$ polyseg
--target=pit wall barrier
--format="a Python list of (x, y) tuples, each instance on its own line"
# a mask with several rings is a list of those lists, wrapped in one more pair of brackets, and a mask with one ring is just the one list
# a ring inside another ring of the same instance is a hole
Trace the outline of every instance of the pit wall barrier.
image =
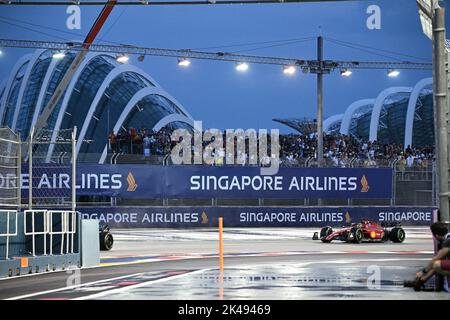
[(334, 226), (340, 226), (354, 222), (358, 222), (362, 219), (367, 219), (378, 222), (398, 222), (405, 226), (427, 226), (433, 224), (433, 213), (434, 207), (392, 207), (388, 206), (372, 207), (351, 206), (346, 207), (236, 207), (205, 206), (205, 207), (83, 207), (77, 208), (83, 219), (98, 219), (101, 224), (107, 224), (112, 228), (192, 228), (217, 227), (218, 217), (222, 216), (228, 227), (319, 227), (327, 225)]
[(0, 210), (0, 278), (36, 273), (63, 270), (81, 267), (81, 262), (79, 249), (81, 216), (78, 212), (55, 210), (27, 210), (23, 211), (7, 210)]

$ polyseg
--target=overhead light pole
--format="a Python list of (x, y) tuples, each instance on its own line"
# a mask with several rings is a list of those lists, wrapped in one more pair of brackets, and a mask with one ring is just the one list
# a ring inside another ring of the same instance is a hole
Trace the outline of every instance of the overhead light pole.
[(437, 165), (436, 174), (438, 182), (439, 192), (439, 203), (440, 215), (439, 219), (442, 221), (450, 221), (449, 214), (448, 171), (449, 167), (448, 158), (448, 83), (446, 65), (447, 60), (445, 19), (445, 8), (441, 7), (437, 0), (416, 0), (419, 10), (419, 14), (423, 31), (432, 41), (433, 47), (433, 81), (434, 111), (436, 158)]
[(318, 40), (317, 45), (317, 58), (319, 66), (318, 65), (317, 80), (317, 159), (318, 167), (321, 167), (323, 164), (323, 39), (320, 35), (317, 40)]

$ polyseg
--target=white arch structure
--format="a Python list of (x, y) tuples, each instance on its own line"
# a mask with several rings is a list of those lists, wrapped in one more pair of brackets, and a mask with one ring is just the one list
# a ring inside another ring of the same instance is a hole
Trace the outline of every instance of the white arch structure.
[[(0, 95), (2, 91), (4, 88), (5, 90), (7, 79), (5, 79), (1, 82), (0, 87)], [(0, 100), (1, 102), (1, 98)]]
[(371, 117), (369, 137), (369, 141), (373, 141), (377, 140), (378, 127), (381, 111), (385, 103), (385, 100), (390, 96), (394, 94), (405, 93), (411, 93), (413, 89), (410, 87), (392, 87), (382, 91), (377, 97), (372, 111)]
[[(53, 59), (50, 63), (43, 81), (41, 85), (41, 89), (36, 103), (33, 116), (30, 127), (30, 132), (32, 131), (31, 130), (34, 126), (37, 120), (44, 101), (48, 86), (51, 79), (54, 71), (56, 67), (62, 60), (58, 59)], [(29, 132), (28, 137), (30, 134)]]
[(344, 116), (344, 114), (339, 114), (328, 117), (323, 123), (323, 132), (328, 133), (330, 128), (330, 127), (339, 122), (343, 123), (342, 122), (342, 120)]
[[(159, 85), (146, 73), (140, 69), (132, 65), (126, 64), (121, 64), (111, 70), (103, 81), (96, 94), (88, 110), (88, 112), (84, 122), (81, 128), (78, 140), (83, 140), (93, 115), (104, 93), (111, 83), (122, 73), (133, 72), (141, 75), (153, 84)], [(68, 103), (70, 100), (71, 93), (76, 83), (71, 81), (65, 96), (59, 112), (52, 136), (52, 142), (55, 141), (67, 108)], [(51, 144), (47, 152), (46, 161), (49, 162), (55, 145)], [(101, 55), (106, 56), (105, 54), (97, 54), (92, 55), (89, 60), (85, 58), (83, 69), (94, 58)], [(81, 74), (81, 65), (76, 75), (77, 79)], [(78, 147), (77, 149), (77, 155), (78, 153)]]
[[(180, 114), (170, 114), (160, 120), (154, 125), (153, 129), (154, 131), (158, 131), (165, 126), (170, 123), (175, 122), (183, 122), (188, 124), (192, 126), (193, 128), (194, 124), (194, 120)], [(114, 127), (114, 132), (118, 132), (126, 118), (127, 114), (126, 116), (122, 118), (122, 114), (119, 120), (123, 119), (121, 120), (123, 121), (118, 121)], [(104, 163), (105, 160), (107, 155), (108, 145), (106, 145), (99, 160), (99, 163)], [(135, 104), (131, 107), (132, 108)]]
[[(81, 75), (89, 64), (93, 61), (92, 60), (100, 56), (109, 56), (101, 53), (89, 53), (78, 68), (76, 72), (71, 80), (63, 98), (61, 105), (55, 125), (54, 130), (57, 131), (60, 129), (60, 126), (66, 111), (69, 102), (73, 92), (73, 90), (79, 79)], [(52, 135), (52, 142), (54, 138)]]
[(185, 110), (183, 106), (179, 103), (159, 86), (159, 84), (155, 81), (147, 74), (138, 68), (127, 64), (125, 64), (112, 70), (104, 80), (95, 97), (90, 107), (84, 123), (80, 131), (76, 149), (77, 155), (80, 150), (82, 142), (84, 138), (95, 110), (99, 102), (105, 91), (113, 80), (122, 73), (130, 72), (134, 72), (139, 74), (148, 79), (152, 83), (156, 85), (156, 87), (147, 87), (142, 89), (135, 93), (132, 99), (127, 105), (128, 106), (133, 99), (135, 97), (141, 92), (145, 89), (149, 89), (149, 95), (153, 93), (158, 94), (165, 97), (170, 100), (174, 103), (185, 113), (188, 118), (192, 118), (189, 113)]
[(416, 108), (421, 92), (427, 87), (433, 84), (433, 78), (425, 78), (417, 83), (413, 89), (409, 99), (406, 118), (405, 127), (405, 133), (404, 146), (405, 150), (408, 146), (412, 146), (412, 145), (414, 118)]
[[(56, 120), (51, 140), (52, 142), (56, 141), (57, 133), (60, 129), (61, 124), (63, 119), (69, 102), (73, 92), (73, 90), (85, 68), (91, 63), (94, 58), (101, 56), (109, 56), (103, 53), (89, 53), (85, 58), (82, 63), (78, 68), (76, 72), (70, 82), (65, 92), (58, 114), (57, 120)], [(50, 144), (47, 154), (46, 159), (47, 162), (50, 161), (51, 155), (53, 152), (55, 146), (54, 144)], [(39, 115), (39, 112), (36, 116), (36, 122)], [(117, 68), (113, 68), (110, 73), (115, 69)], [(34, 120), (32, 126), (35, 124)]]
[(25, 64), (29, 62), (33, 55), (31, 54), (26, 54), (17, 61), (13, 68), (9, 78), (6, 84), (5, 91), (0, 102), (0, 123), (4, 122), (3, 121), (4, 113), (6, 105), (6, 103), (10, 94), (11, 87), (16, 77), (18, 72)]
[[(153, 130), (159, 130), (163, 127), (173, 122), (183, 122), (193, 126), (193, 118), (185, 108), (173, 97), (161, 88), (159, 84), (149, 75), (142, 70), (132, 65), (124, 64), (112, 69), (102, 83), (88, 110), (88, 113), (82, 126), (76, 148), (77, 154), (81, 147), (82, 142), (85, 136), (91, 120), (101, 98), (110, 84), (121, 74), (129, 72), (135, 73), (148, 81), (147, 86), (136, 92), (120, 115), (114, 127), (117, 132), (121, 127), (136, 104), (145, 97), (151, 95), (158, 95), (167, 99), (177, 106), (185, 115), (181, 114), (171, 114), (166, 116), (161, 119), (153, 126)], [(43, 49), (23, 56), (17, 61), (12, 70), (9, 77), (4, 80), (0, 84), (0, 90), (4, 89), (4, 93), (0, 98), (0, 121), (3, 120), (7, 101), (10, 96), (11, 90), (19, 71), (23, 69), (23, 73), (20, 85), (11, 125), (12, 129), (17, 127), (18, 119), (21, 112), (22, 104), (29, 82), (30, 77), (36, 65), (47, 50)], [(99, 56), (110, 56), (103, 53), (89, 53), (71, 80), (63, 98), (60, 109), (58, 113), (54, 129), (53, 142), (56, 138), (56, 133), (60, 128), (70, 100), (73, 91), (82, 74), (85, 69), (93, 59)], [(55, 71), (63, 60), (61, 59), (51, 59), (44, 76), (36, 101), (30, 126), (30, 130), (36, 123), (44, 104), (49, 85), (54, 75)], [(47, 154), (47, 160), (53, 149), (52, 143)], [(106, 156), (107, 146), (105, 146), (102, 162)]]
[[(122, 112), (117, 121), (114, 129), (117, 133), (117, 127), (119, 128), (125, 120), (128, 114), (137, 103), (141, 100), (147, 96), (152, 95), (158, 95), (162, 96), (166, 98), (172, 102), (184, 112), (186, 113), (187, 118), (193, 119), (185, 110), (183, 106), (174, 98), (166, 92), (160, 87), (145, 87), (134, 94)], [(85, 122), (79, 136), (76, 146), (76, 154), (78, 155), (88, 127), (94, 110), (93, 110), (97, 105), (98, 101), (96, 104), (91, 105), (90, 109)], [(97, 99), (100, 100), (100, 98)]]
[(357, 111), (363, 107), (368, 106), (372, 106), (372, 109), (375, 103), (375, 99), (362, 99), (354, 102), (347, 108), (344, 114), (341, 124), (340, 133), (344, 135), (348, 135), (350, 130), (351, 123), (353, 116)]
[(192, 126), (193, 128), (194, 124), (194, 120), (180, 114), (170, 114), (161, 119), (154, 125), (153, 129), (154, 131), (158, 131), (167, 125), (174, 122), (183, 122), (188, 124)]
[[(81, 128), (78, 136), (77, 149), (77, 155), (78, 153), (83, 139), (84, 139), (86, 132), (88, 128), (93, 115), (100, 101), (106, 90), (109, 86), (120, 74), (128, 72), (134, 72), (141, 73), (145, 78), (147, 75), (139, 69), (131, 65), (127, 64), (124, 64), (112, 70), (103, 81), (96, 94), (89, 108), (84, 122)], [(149, 80), (154, 83), (151, 78)]]
[(36, 64), (39, 60), (42, 54), (44, 54), (47, 50), (40, 49), (35, 51), (28, 63), (27, 68), (24, 74), (24, 75), (19, 92), (19, 95), (16, 104), (14, 112), (13, 120), (11, 125), (11, 129), (15, 132), (18, 116), (22, 108), (22, 101), (25, 93), (25, 89), (27, 88), (30, 76)]
[[(6, 90), (6, 86), (7, 80), (6, 78), (1, 82), (0, 87), (0, 110), (1, 108), (1, 102), (3, 99), (3, 97), (6, 93), (7, 95)], [(2, 92), (3, 90), (3, 94), (2, 96)], [(0, 117), (1, 119), (1, 114)]]

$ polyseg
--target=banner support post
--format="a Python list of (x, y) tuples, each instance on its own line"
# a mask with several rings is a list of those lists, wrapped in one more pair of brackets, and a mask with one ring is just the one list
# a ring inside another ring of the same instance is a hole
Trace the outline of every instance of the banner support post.
[(220, 215), (219, 217), (219, 269), (222, 274), (223, 271), (223, 219)]

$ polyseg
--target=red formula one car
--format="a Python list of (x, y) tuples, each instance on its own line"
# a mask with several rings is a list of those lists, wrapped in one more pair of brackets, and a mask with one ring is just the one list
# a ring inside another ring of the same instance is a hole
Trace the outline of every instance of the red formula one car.
[(317, 232), (314, 233), (313, 240), (320, 240), (325, 243), (329, 243), (333, 240), (339, 240), (348, 242), (359, 243), (364, 241), (369, 242), (380, 242), (391, 241), (399, 244), (405, 240), (405, 230), (398, 224), (388, 224), (384, 225), (367, 220), (363, 220), (359, 223), (354, 223), (348, 226), (335, 231), (329, 226), (322, 228), (320, 232), (320, 237)]

